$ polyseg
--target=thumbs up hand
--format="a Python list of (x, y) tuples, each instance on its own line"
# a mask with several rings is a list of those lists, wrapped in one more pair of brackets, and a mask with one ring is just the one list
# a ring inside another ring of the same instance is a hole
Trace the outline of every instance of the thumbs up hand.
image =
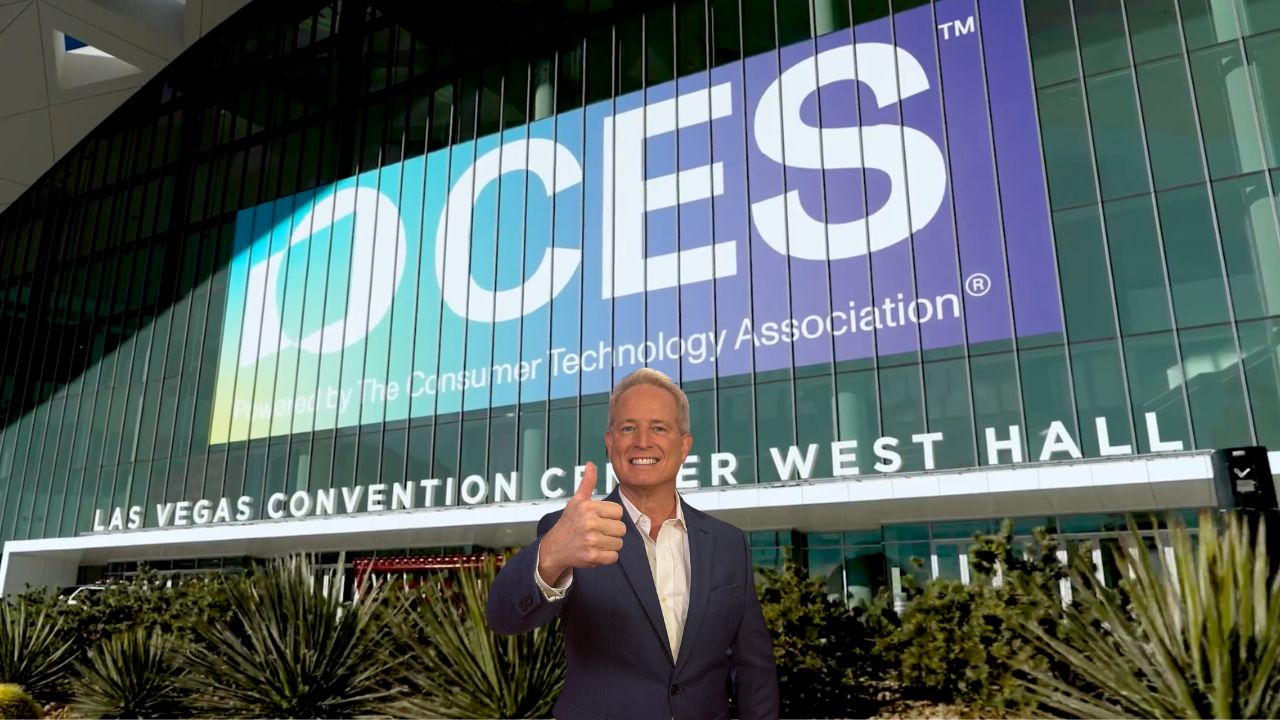
[(556, 524), (543, 536), (540, 547), (538, 573), (548, 584), (559, 585), (565, 573), (572, 568), (587, 568), (617, 563), (618, 551), (622, 548), (626, 527), (622, 520), (623, 508), (619, 504), (607, 501), (596, 501), (591, 498), (597, 482), (597, 472), (593, 463), (588, 462), (581, 482)]

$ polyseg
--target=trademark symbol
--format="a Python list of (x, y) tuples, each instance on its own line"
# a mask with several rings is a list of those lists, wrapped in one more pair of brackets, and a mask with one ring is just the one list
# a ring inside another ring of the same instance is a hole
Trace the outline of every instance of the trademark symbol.
[(975, 297), (981, 297), (988, 293), (991, 287), (990, 277), (983, 273), (974, 273), (965, 280), (965, 290), (968, 295)]
[(976, 25), (975, 16), (971, 15), (964, 19), (948, 21), (941, 23), (937, 27), (942, 36), (942, 40), (949, 40), (953, 37), (958, 37), (975, 32)]

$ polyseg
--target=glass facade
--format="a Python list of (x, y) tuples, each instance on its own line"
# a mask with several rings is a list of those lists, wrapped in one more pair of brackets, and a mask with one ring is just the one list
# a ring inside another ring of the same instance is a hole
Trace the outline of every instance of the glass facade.
[[(713, 0), (568, 2), (543, 15), (517, 2), (450, 25), (426, 10), (352, 1), (251, 5), (152, 80), (0, 217), (0, 542), (112, 530), (343, 512), (543, 498), (568, 490), (577, 464), (603, 461), (608, 387), (632, 368), (649, 363), (680, 380), (692, 403), (694, 446), (688, 485), (748, 484), (1193, 449), (1280, 444), (1280, 14), (1263, 0), (938, 0)], [(961, 573), (960, 548), (935, 526), (919, 538), (859, 540), (853, 530), (807, 541), (812, 564), (854, 586), (886, 583), (883, 553), (934, 557), (936, 574)], [(781, 534), (756, 548), (762, 564), (790, 543)]]

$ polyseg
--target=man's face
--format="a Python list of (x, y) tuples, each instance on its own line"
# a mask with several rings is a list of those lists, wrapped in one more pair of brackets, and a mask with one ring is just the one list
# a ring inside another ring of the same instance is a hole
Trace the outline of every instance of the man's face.
[(676, 476), (691, 448), (692, 435), (681, 433), (677, 421), (677, 405), (674, 397), (665, 389), (651, 385), (640, 384), (628, 389), (617, 401), (610, 427), (606, 433), (605, 440), (610, 461), (621, 485), (639, 490), (670, 484), (673, 490)]

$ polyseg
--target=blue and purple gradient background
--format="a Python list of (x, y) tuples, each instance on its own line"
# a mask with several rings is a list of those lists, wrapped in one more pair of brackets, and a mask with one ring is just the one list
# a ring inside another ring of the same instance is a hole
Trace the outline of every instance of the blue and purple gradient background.
[[(1024, 22), (1016, 4), (946, 0), (926, 6), (428, 154), (240, 212), (231, 262), (210, 442), (219, 443), (606, 392), (636, 365), (557, 375), (547, 373), (551, 348), (587, 349), (726, 330), (725, 352), (713, 362), (670, 360), (649, 363), (683, 382), (1061, 332), (1062, 322)], [(948, 167), (947, 195), (934, 218), (907, 240), (870, 254), (828, 262), (792, 259), (761, 240), (750, 222), (750, 203), (795, 190), (811, 217), (844, 223), (876, 210), (890, 191), (886, 175), (862, 170), (809, 170), (782, 166), (762, 154), (750, 132), (757, 101), (781, 71), (824, 50), (847, 47), (864, 42), (891, 43), (913, 55), (928, 75), (929, 91), (880, 108), (867, 87), (849, 82), (828, 84), (806, 101), (801, 115), (822, 127), (900, 124), (926, 133), (941, 149)], [(645, 160), (648, 178), (718, 161), (724, 165), (724, 194), (646, 214), (646, 252), (650, 255), (725, 241), (737, 243), (737, 275), (608, 300), (602, 299), (603, 124), (610, 115), (723, 83), (732, 86), (733, 112), (726, 117), (647, 140)], [(375, 188), (396, 202), (407, 233), (406, 269), (390, 311), (343, 351), (317, 355), (292, 347), (243, 366), (238, 362), (243, 330), (250, 269), (274, 253), (285, 252), (275, 295), (284, 332), (295, 339), (345, 315), (353, 237), (350, 217), (289, 248), (292, 230), (319, 199), (355, 186)], [(476, 158), (510, 140), (549, 137), (569, 149), (583, 167), (584, 181), (549, 198), (534, 175), (508, 172), (481, 192), (473, 209), (472, 276), (482, 288), (516, 287), (533, 272), (548, 246), (582, 250), (579, 270), (551, 303), (518, 319), (495, 323), (467, 321), (442, 303), (434, 266), (436, 231), (449, 189)], [(959, 317), (761, 346), (732, 347), (745, 317), (757, 324), (877, 304), (901, 293), (906, 300), (953, 294), (964, 304)], [(416, 371), (430, 376), (541, 358), (540, 372), (524, 381), (360, 402), (362, 380), (403, 383)], [(298, 407), (297, 398), (333, 396), (345, 389), (357, 390), (345, 407)], [(976, 32), (943, 39), (937, 25), (977, 15)], [(977, 272), (991, 280), (981, 297), (964, 293), (964, 281)], [(232, 411), (248, 402), (289, 409), (256, 416)]]

